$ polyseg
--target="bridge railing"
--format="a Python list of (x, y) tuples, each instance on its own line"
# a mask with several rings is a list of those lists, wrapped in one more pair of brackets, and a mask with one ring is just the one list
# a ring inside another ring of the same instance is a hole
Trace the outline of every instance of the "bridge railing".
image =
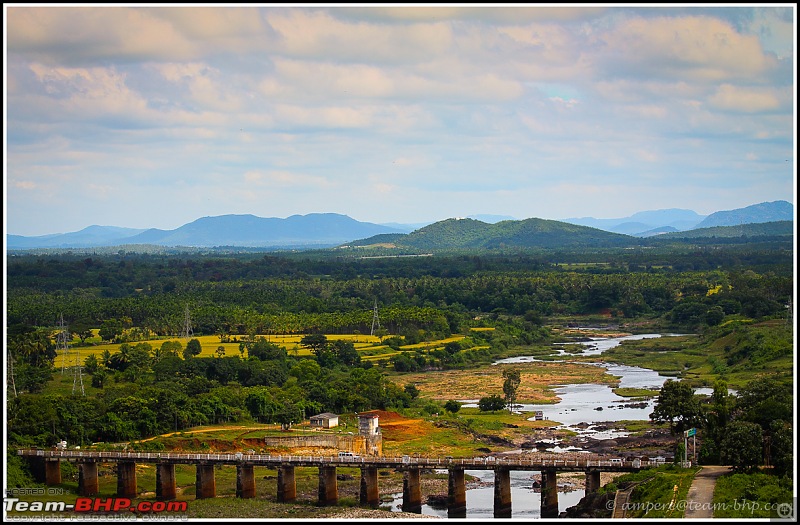
[(532, 469), (541, 468), (605, 468), (614, 467), (635, 468), (652, 467), (664, 464), (664, 460), (632, 461), (624, 461), (619, 458), (609, 459), (559, 459), (555, 457), (499, 458), (488, 456), (469, 458), (435, 458), (411, 456), (394, 457), (270, 455), (234, 453), (123, 452), (62, 450), (17, 449), (18, 455), (58, 458), (125, 460), (143, 460), (152, 461), (165, 460), (188, 461), (214, 461), (232, 463), (244, 461), (265, 464), (365, 465), (372, 464), (394, 465), (394, 466), (443, 468), (452, 467), (504, 467), (513, 468), (528, 467)]

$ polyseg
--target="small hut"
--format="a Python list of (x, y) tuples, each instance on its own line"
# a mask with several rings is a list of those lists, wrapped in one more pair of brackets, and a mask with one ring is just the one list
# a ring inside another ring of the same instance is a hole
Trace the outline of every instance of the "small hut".
[(310, 418), (310, 424), (311, 428), (333, 428), (338, 426), (338, 415), (331, 413), (320, 413), (322, 414), (315, 415)]

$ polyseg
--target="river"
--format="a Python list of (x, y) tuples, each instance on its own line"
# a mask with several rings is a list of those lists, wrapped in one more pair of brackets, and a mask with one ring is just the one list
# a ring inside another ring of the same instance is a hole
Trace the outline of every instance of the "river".
[[(630, 400), (615, 394), (610, 386), (595, 384), (567, 384), (554, 389), (561, 400), (555, 404), (520, 404), (515, 407), (518, 412), (542, 411), (545, 418), (562, 423), (562, 427), (595, 439), (609, 439), (628, 434), (620, 430), (611, 429), (597, 430), (592, 428), (591, 423), (630, 420), (647, 420), (654, 407), (654, 399), (648, 400), (645, 406), (638, 408), (624, 407)], [(532, 489), (532, 472), (511, 471), (512, 519), (540, 518), (540, 494)], [(481, 487), (468, 489), (466, 495), (467, 519), (492, 518), (494, 500), (493, 471), (469, 471), (465, 472), (482, 480)], [(620, 387), (659, 389), (668, 378), (646, 368), (606, 363), (595, 364), (607, 368), (610, 374), (620, 377)], [(587, 348), (580, 355), (596, 355), (616, 346), (623, 341), (662, 337), (662, 334), (643, 334), (612, 338), (594, 338), (581, 344)], [(559, 493), (559, 512), (577, 504), (584, 495), (583, 488)], [(435, 508), (424, 503), (421, 514), (447, 518), (447, 508)], [(494, 364), (529, 362), (538, 360), (530, 355), (497, 360)], [(400, 511), (402, 503), (402, 494), (394, 494), (391, 504), (391, 511)], [(477, 407), (478, 400), (460, 400), (463, 407)], [(547, 450), (557, 452), (577, 449), (562, 448), (556, 443)], [(713, 389), (696, 389), (697, 393), (710, 394)], [(574, 427), (580, 423), (589, 423), (589, 428)], [(567, 360), (572, 355), (562, 351)]]

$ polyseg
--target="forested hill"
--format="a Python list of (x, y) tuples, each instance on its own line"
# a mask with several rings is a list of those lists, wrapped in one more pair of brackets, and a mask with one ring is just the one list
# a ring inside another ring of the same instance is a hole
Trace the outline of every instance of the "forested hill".
[(432, 224), (408, 234), (379, 235), (349, 243), (353, 247), (380, 246), (391, 246), (401, 249), (431, 250), (521, 248), (543, 248), (548, 249), (571, 248), (609, 248), (639, 246), (659, 244), (664, 241), (693, 243), (700, 239), (741, 239), (745, 242), (778, 237), (791, 239), (794, 233), (794, 221), (786, 221), (724, 226), (661, 234), (645, 239), (605, 231), (594, 228), (556, 221), (533, 218), (519, 221), (505, 221), (494, 224), (488, 224), (474, 219), (450, 219)]
[(771, 222), (744, 224), (728, 226), (719, 226), (695, 229), (687, 231), (666, 233), (657, 236), (657, 238), (668, 239), (690, 239), (714, 237), (723, 238), (745, 237), (746, 238), (769, 237), (786, 236), (790, 237), (794, 235), (794, 221), (776, 221)]
[(426, 250), (469, 249), (490, 249), (520, 247), (558, 248), (591, 247), (621, 247), (638, 244), (638, 240), (630, 236), (612, 233), (594, 228), (556, 221), (533, 218), (517, 221), (506, 221), (490, 224), (472, 219), (449, 219), (432, 224), (405, 235), (377, 236), (349, 243), (350, 246), (369, 246), (388, 242), (400, 248), (410, 248)]

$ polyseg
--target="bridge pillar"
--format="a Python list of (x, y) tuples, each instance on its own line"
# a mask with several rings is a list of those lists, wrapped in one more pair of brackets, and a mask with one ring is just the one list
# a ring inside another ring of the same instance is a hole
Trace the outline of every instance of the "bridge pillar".
[(130, 498), (136, 497), (137, 493), (136, 470), (135, 471), (136, 466), (135, 462), (129, 461), (117, 461), (117, 497)]
[(557, 478), (557, 474), (556, 470), (548, 469), (541, 472), (542, 477), (541, 488), (541, 518), (547, 518), (558, 517), (559, 512), (558, 503)]
[(213, 463), (198, 463), (196, 467), (196, 499), (212, 498), (216, 497), (216, 491), (215, 474), (214, 470), (215, 466)]
[(510, 470), (506, 468), (495, 468), (494, 473), (494, 518), (511, 518), (511, 497)]
[(88, 461), (79, 464), (78, 492), (80, 496), (91, 496), (99, 493), (98, 472), (98, 466), (96, 462), (92, 461)]
[(412, 468), (404, 471), (403, 488), (403, 493), (402, 512), (421, 513), (421, 508), (422, 504), (421, 499), (420, 469), (416, 468)]
[(176, 499), (177, 496), (175, 470), (175, 465), (171, 463), (160, 463), (156, 465), (156, 500), (171, 500)]
[(278, 467), (277, 486), (277, 501), (281, 503), (290, 502), (296, 499), (295, 467), (291, 465), (282, 465)]
[(465, 475), (464, 469), (460, 468), (450, 468), (448, 480), (448, 498), (447, 502), (448, 518), (466, 518), (466, 498)]
[(362, 467), (361, 470), (360, 493), (360, 504), (372, 507), (379, 507), (380, 501), (378, 483), (378, 471), (377, 467)]
[(44, 471), (45, 475), (45, 483), (47, 486), (60, 484), (62, 482), (60, 464), (60, 460), (57, 459), (53, 460), (49, 459), (44, 462), (45, 467)]
[(600, 470), (587, 470), (585, 480), (585, 494), (596, 492), (600, 487), (601, 481)]
[(251, 464), (237, 464), (236, 492), (236, 496), (240, 498), (254, 498), (256, 492), (255, 487), (254, 466)]
[(338, 491), (335, 466), (319, 466), (319, 478), (318, 505), (325, 506), (336, 505), (338, 502)]

